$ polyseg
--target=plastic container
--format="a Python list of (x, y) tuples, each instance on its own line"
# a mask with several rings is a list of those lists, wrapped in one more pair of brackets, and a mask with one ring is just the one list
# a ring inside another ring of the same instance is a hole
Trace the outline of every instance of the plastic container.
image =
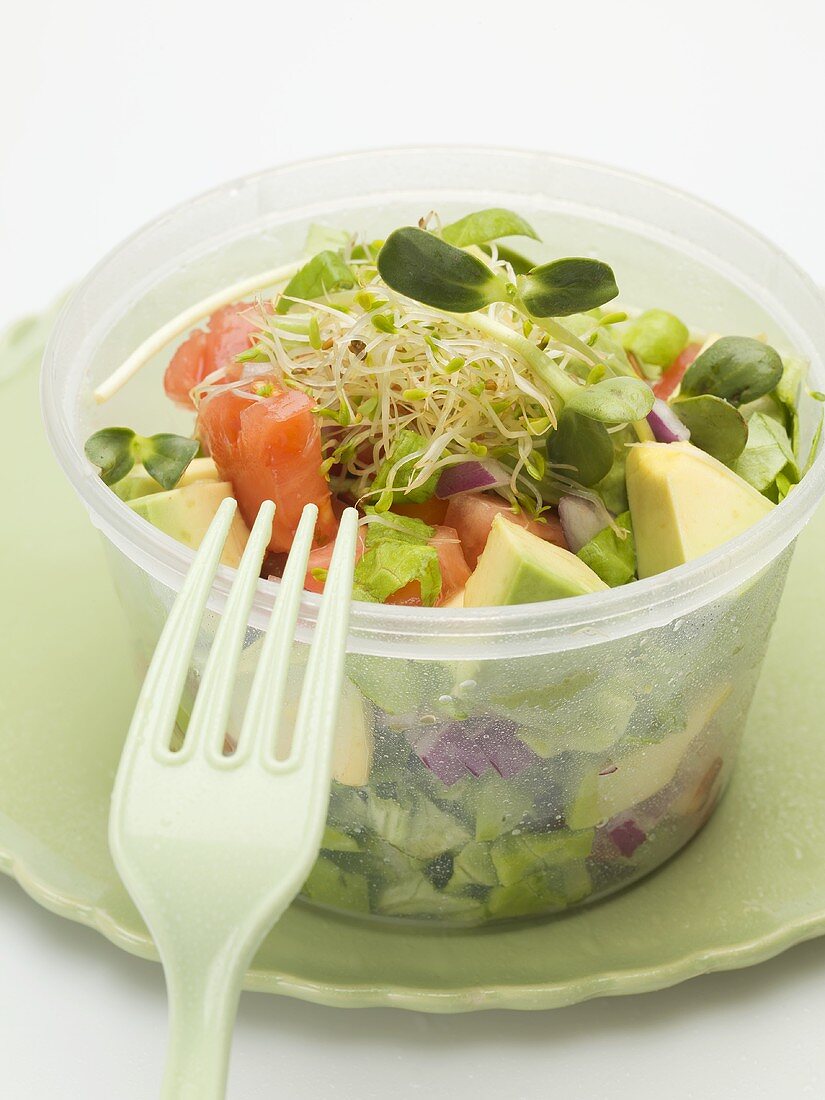
[[(821, 454), (802, 484), (758, 526), (717, 551), (672, 572), (605, 593), (552, 603), (461, 611), (358, 605), (353, 608), (347, 687), (338, 727), (347, 768), (333, 785), (326, 845), (304, 892), (311, 901), (359, 914), (466, 924), (549, 913), (603, 896), (645, 874), (679, 849), (709, 817), (730, 775), (796, 536), (825, 489), (825, 455)], [(95, 407), (90, 392), (141, 341), (184, 308), (230, 283), (299, 256), (308, 224), (318, 221), (379, 235), (434, 208), (447, 218), (490, 204), (514, 208), (536, 225), (546, 244), (533, 255), (594, 254), (612, 262), (626, 303), (671, 309), (699, 329), (764, 335), (781, 350), (792, 350), (811, 361), (811, 385), (824, 390), (825, 304), (811, 281), (778, 249), (730, 217), (677, 191), (609, 168), (529, 152), (428, 148), (354, 154), (280, 168), (221, 187), (159, 218), (116, 249), (79, 285), (59, 320), (43, 363), (43, 406), (47, 431), (60, 463), (104, 536), (130, 631), (147, 659), (192, 553), (140, 519), (105, 487), (83, 457), (82, 442), (97, 427), (120, 422), (145, 432), (192, 428), (164, 399), (160, 375), (172, 349), (167, 349), (106, 406)], [(259, 583), (235, 704), (240, 711), (277, 583)], [(193, 696), (232, 574), (222, 569), (194, 657), (189, 696)], [(319, 602), (306, 596), (294, 649), (296, 686)], [(803, 447), (810, 441), (819, 409), (807, 396), (801, 405)]]

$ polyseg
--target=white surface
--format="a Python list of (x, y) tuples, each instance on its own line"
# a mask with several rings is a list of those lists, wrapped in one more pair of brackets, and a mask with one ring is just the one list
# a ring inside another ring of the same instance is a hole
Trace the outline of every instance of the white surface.
[[(227, 178), (283, 161), (352, 148), (431, 141), (537, 147), (613, 162), (690, 189), (754, 223), (825, 283), (825, 161), (819, 116), (825, 100), (825, 10), (818, 0), (696, 0), (678, 5), (661, 0), (520, 3), (509, 0), (300, 3), (255, 0), (223, 5), (166, 0), (127, 5), (109, 0), (13, 4), (6, 0), (0, 37), (0, 324), (56, 295), (122, 237), (161, 210)], [(822, 1019), (825, 942), (820, 940), (752, 970), (700, 979), (660, 994), (598, 1002), (552, 1013), (439, 1018), (380, 1011), (340, 1012), (262, 996), (243, 997), (233, 1061), (230, 1097), (347, 1098), (479, 1097), (512, 1100), (543, 1097), (795, 1098), (825, 1091)], [(141, 1100), (156, 1095), (166, 1018), (160, 969), (122, 955), (91, 932), (41, 911), (10, 881), (0, 882), (0, 1042), (3, 1096)]]

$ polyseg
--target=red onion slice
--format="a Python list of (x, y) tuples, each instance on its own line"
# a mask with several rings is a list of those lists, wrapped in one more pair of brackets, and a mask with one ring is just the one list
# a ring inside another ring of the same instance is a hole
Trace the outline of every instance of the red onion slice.
[(648, 423), (657, 441), (663, 444), (690, 440), (690, 432), (686, 425), (679, 419), (667, 403), (656, 397), (652, 410), (647, 416)]
[(537, 755), (517, 737), (514, 724), (506, 721), (487, 718), (471, 718), (461, 722), (452, 722), (424, 731), (407, 731), (407, 737), (422, 763), (446, 785), (450, 786), (469, 774), (477, 778), (493, 770), (506, 779), (514, 777), (538, 760)]
[(623, 857), (629, 858), (633, 855), (636, 849), (647, 840), (647, 833), (631, 818), (620, 818), (608, 823), (607, 832), (611, 840)]
[(459, 494), (498, 487), (509, 483), (511, 479), (509, 471), (493, 460), (483, 462), (475, 460), (468, 461), (446, 467), (442, 470), (436, 490), (436, 496), (440, 499), (445, 499)]
[(558, 512), (567, 545), (571, 552), (575, 554), (610, 524), (610, 515), (604, 506), (587, 498), (568, 494), (561, 497), (558, 506)]

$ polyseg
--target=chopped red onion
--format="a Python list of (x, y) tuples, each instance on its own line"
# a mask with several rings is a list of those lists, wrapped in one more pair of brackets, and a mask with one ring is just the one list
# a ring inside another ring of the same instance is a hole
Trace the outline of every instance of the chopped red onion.
[(637, 848), (646, 841), (647, 835), (632, 818), (624, 818), (608, 824), (607, 831), (611, 840), (623, 857), (630, 858)]
[(453, 755), (464, 764), (465, 768), (475, 777), (480, 777), (490, 770), (491, 763), (483, 748), (479, 738), (465, 735), (462, 731), (460, 723), (455, 723), (446, 730), (445, 738), (448, 742)]
[(484, 462), (475, 460), (468, 461), (445, 467), (441, 472), (436, 490), (436, 496), (442, 500), (459, 494), (493, 488), (510, 483), (511, 475), (503, 466), (492, 460)]
[(667, 403), (656, 397), (652, 410), (647, 416), (647, 421), (657, 441), (664, 443), (670, 443), (690, 440), (690, 432), (686, 425), (679, 419)]
[(413, 730), (407, 732), (408, 739), (422, 763), (449, 787), (468, 774), (478, 778), (492, 769), (505, 779), (512, 778), (539, 759), (515, 734), (516, 726), (512, 723), (484, 718), (471, 718), (461, 722), (452, 722), (423, 731)]
[(512, 778), (537, 761), (537, 755), (517, 737), (513, 728), (498, 726), (482, 735), (485, 750), (490, 763), (495, 771), (504, 779)]
[(464, 763), (453, 753), (453, 747), (448, 740), (443, 737), (443, 730), (437, 729), (412, 745), (421, 762), (447, 786), (451, 786), (467, 774), (467, 769)]
[(570, 494), (561, 497), (558, 506), (558, 512), (568, 549), (575, 554), (609, 525), (611, 517), (604, 506), (588, 498)]

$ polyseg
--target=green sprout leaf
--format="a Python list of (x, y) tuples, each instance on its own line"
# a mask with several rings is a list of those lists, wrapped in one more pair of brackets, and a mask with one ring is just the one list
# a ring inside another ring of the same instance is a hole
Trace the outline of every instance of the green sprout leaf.
[(752, 338), (731, 336), (720, 338), (697, 357), (685, 373), (680, 390), (681, 396), (713, 395), (736, 405), (748, 403), (774, 390), (782, 378), (783, 370), (782, 359), (772, 347)]
[(578, 257), (556, 260), (534, 268), (528, 274), (519, 277), (518, 284), (521, 300), (529, 313), (538, 318), (566, 316), (596, 308), (618, 296), (618, 289), (612, 269), (606, 264), (595, 259)]
[(337, 252), (326, 250), (315, 255), (294, 275), (285, 288), (276, 308), (277, 313), (282, 314), (287, 313), (293, 304), (289, 299), (294, 298), (313, 300), (318, 299), (338, 289), (349, 289), (355, 285), (354, 275)]
[(391, 232), (379, 254), (377, 264), (382, 279), (396, 291), (412, 299), (445, 311), (464, 313), (476, 311), (493, 302), (507, 300), (507, 284), (480, 260), (425, 231), (412, 227), (404, 227)]
[(622, 344), (625, 350), (629, 351), (645, 364), (660, 368), (668, 367), (685, 348), (689, 339), (689, 331), (682, 321), (672, 313), (659, 309), (651, 309), (644, 312), (630, 322), (622, 335)]
[(186, 469), (199, 450), (198, 440), (169, 433), (160, 433), (147, 438), (140, 437), (140, 456), (147, 473), (166, 490), (172, 489), (177, 485)]
[(790, 485), (799, 482), (799, 474), (790, 439), (783, 425), (774, 418), (763, 413), (754, 413), (748, 422), (748, 434), (746, 446), (733, 466), (734, 471), (761, 492), (775, 500), (779, 495), (777, 481), (780, 477)]
[(112, 427), (94, 433), (87, 441), (84, 449), (89, 460), (101, 470), (100, 476), (106, 485), (114, 485), (122, 480), (138, 462), (143, 464), (148, 474), (166, 490), (173, 489), (200, 448), (197, 440), (168, 433), (162, 433), (147, 437), (140, 436), (132, 430), (124, 427)]
[(607, 475), (613, 463), (614, 453), (612, 440), (603, 423), (566, 406), (559, 416), (556, 430), (549, 436), (546, 449), (548, 461), (556, 466), (570, 466), (574, 469), (558, 471), (585, 486), (594, 485)]
[(611, 377), (593, 385), (580, 387), (567, 397), (567, 408), (574, 409), (587, 417), (610, 424), (617, 424), (631, 422), (644, 419), (653, 407), (654, 395), (649, 385), (641, 379), (626, 377)]
[(106, 485), (112, 485), (123, 479), (131, 470), (137, 461), (136, 434), (130, 429), (123, 427), (112, 427), (96, 432), (87, 439), (84, 449), (88, 460), (100, 468), (100, 476)]
[(469, 214), (455, 222), (443, 227), (441, 233), (443, 240), (458, 247), (464, 248), (474, 245), (481, 245), (504, 237), (515, 236), (524, 236), (536, 240), (540, 239), (535, 231), (525, 220), (515, 213), (503, 208), (490, 208)]
[(691, 443), (730, 467), (745, 449), (748, 437), (748, 426), (739, 411), (731, 404), (717, 396), (705, 394), (698, 396), (680, 397), (670, 403), (674, 412), (691, 432)]

